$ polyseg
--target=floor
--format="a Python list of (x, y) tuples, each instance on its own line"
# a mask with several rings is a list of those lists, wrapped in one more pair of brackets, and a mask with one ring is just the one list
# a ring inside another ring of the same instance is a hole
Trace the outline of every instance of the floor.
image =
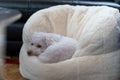
[(20, 75), (19, 70), (19, 65), (18, 61), (20, 61), (16, 58), (12, 59), (7, 59), (6, 63), (4, 64), (4, 68), (3, 73), (4, 71), (3, 76), (3, 80), (27, 80), (25, 79)]

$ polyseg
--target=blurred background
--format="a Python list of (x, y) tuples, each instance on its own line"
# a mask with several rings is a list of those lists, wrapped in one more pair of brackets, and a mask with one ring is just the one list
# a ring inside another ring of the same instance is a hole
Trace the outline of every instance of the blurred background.
[(3, 76), (3, 71), (4, 63), (4, 59), (6, 56), (5, 57), (6, 49), (6, 33), (5, 29), (6, 31), (6, 26), (7, 26), (19, 19), (21, 17), (21, 13), (19, 11), (11, 9), (4, 8), (0, 7), (0, 80), (4, 79), (2, 78)]

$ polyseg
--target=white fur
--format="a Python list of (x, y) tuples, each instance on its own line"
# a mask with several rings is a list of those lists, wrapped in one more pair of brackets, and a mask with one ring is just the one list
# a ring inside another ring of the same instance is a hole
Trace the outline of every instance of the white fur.
[[(48, 63), (53, 63), (61, 61), (68, 59), (72, 57), (76, 49), (77, 41), (71, 38), (66, 37), (51, 33), (49, 33), (37, 32), (33, 34), (31, 40), (30, 39), (30, 44), (28, 52), (30, 51), (31, 53), (31, 55), (36, 55), (40, 57), (37, 57), (41, 60), (40, 61)], [(40, 48), (36, 46), (41, 45), (41, 48)]]

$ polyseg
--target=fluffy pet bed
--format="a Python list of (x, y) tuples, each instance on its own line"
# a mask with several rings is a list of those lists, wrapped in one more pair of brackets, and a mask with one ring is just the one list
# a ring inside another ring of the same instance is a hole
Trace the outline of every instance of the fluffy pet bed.
[[(22, 75), (24, 77), (31, 80), (119, 80), (120, 78), (120, 26), (119, 28), (120, 17), (119, 10), (115, 9), (111, 7), (103, 6), (88, 6), (90, 7), (82, 6), (81, 6), (59, 5), (61, 6), (56, 6), (41, 10), (32, 15), (28, 20), (25, 25), (23, 31), (23, 44), (20, 53), (20, 72)], [(76, 52), (74, 54), (72, 58), (58, 63), (43, 63), (39, 61), (37, 57), (33, 56), (28, 56), (27, 53), (27, 47), (29, 43), (30, 35), (34, 33), (32, 32), (46, 32), (55, 33), (73, 38), (79, 41)]]

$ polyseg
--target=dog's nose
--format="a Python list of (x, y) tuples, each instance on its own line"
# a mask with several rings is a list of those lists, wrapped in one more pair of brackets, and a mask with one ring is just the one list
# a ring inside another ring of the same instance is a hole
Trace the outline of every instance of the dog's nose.
[(30, 56), (32, 56), (32, 51), (30, 50), (26, 53)]

